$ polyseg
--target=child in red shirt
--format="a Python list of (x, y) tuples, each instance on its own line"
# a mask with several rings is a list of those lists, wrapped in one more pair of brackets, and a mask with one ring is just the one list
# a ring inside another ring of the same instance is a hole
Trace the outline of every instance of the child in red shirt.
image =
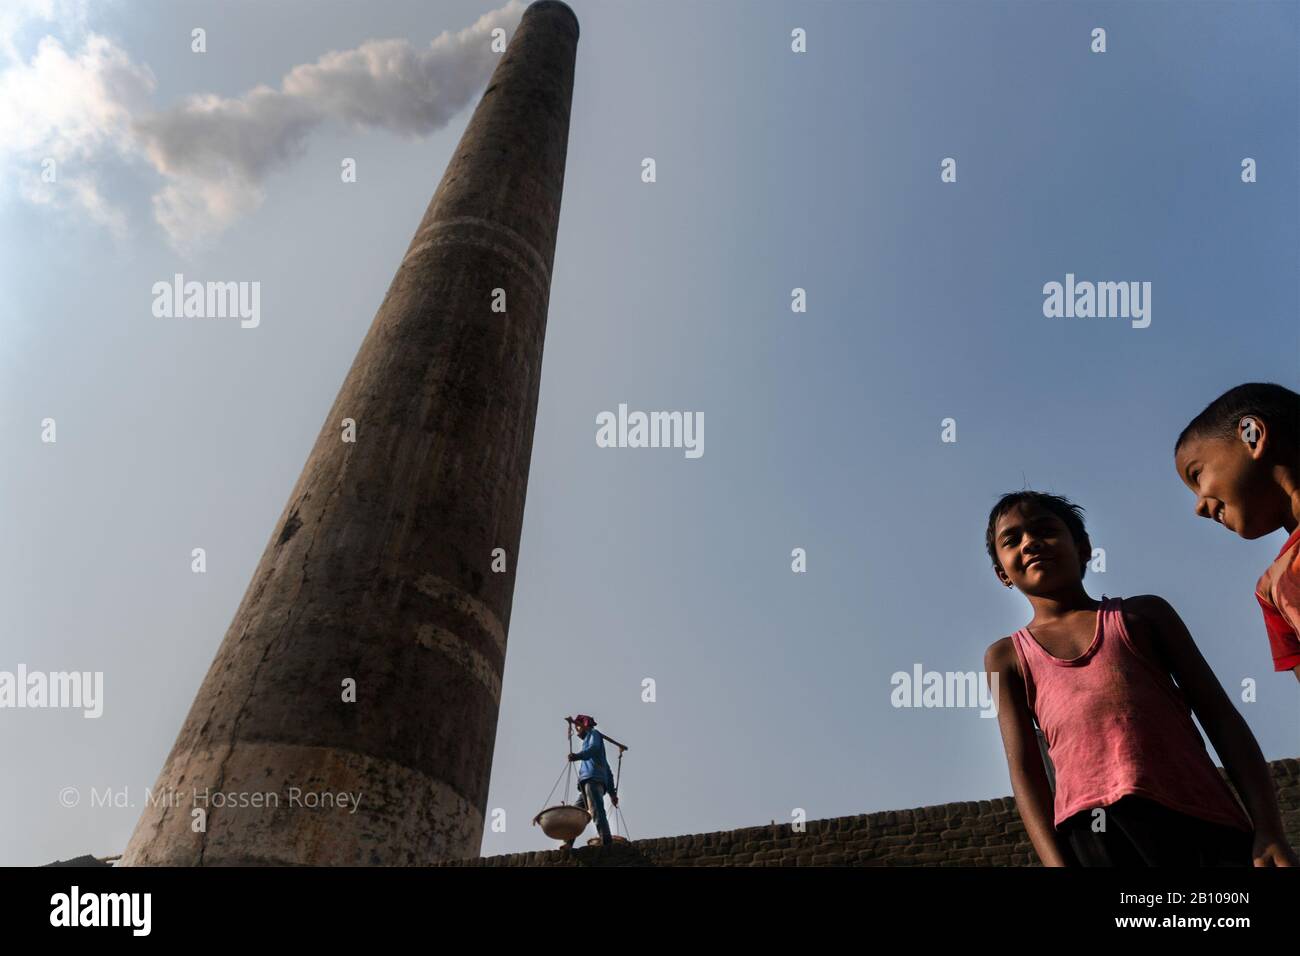
[(1264, 615), (1275, 671), (1292, 670), (1300, 681), (1300, 395), (1276, 384), (1254, 383), (1238, 386), (1221, 395), (1188, 424), (1175, 444), (1175, 463), (1181, 479), (1197, 495), (1196, 514), (1219, 523), (1246, 540), (1253, 540), (1283, 528), (1290, 536), (1256, 585), (1256, 596)]

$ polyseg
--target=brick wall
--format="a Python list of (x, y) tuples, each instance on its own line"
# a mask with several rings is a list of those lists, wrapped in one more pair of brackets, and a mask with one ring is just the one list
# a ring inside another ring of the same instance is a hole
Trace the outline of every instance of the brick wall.
[[(580, 847), (571, 853), (555, 850), (451, 861), (442, 866), (759, 866), (822, 865), (879, 866), (947, 865), (1000, 866), (1039, 865), (1011, 797), (810, 821), (802, 833), (793, 832), (792, 824), (770, 825), (720, 832), (640, 840), (607, 849)], [(1300, 759), (1283, 759), (1270, 764), (1287, 833), (1292, 846), (1300, 848)]]

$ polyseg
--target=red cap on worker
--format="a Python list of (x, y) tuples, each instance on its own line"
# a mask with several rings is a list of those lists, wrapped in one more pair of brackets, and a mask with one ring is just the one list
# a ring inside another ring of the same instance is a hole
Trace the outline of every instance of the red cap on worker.
[(575, 724), (584, 725), (595, 727), (596, 723), (595, 719), (588, 715), (582, 714), (578, 714), (573, 719)]

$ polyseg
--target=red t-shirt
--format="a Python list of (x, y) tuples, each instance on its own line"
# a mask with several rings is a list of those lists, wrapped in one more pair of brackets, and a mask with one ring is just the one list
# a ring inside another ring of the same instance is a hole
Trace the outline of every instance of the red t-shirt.
[(1256, 596), (1262, 608), (1276, 671), (1291, 670), (1300, 664), (1300, 526), (1286, 541), (1274, 562), (1259, 579), (1256, 589)]

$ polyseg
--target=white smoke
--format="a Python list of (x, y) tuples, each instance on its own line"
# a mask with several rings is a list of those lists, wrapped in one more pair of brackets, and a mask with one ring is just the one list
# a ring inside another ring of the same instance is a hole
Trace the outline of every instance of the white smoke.
[[(89, 0), (4, 0), (0, 5), (0, 59), (18, 60), (17, 36), (38, 24), (57, 23), (64, 32), (80, 35), (85, 34)], [(98, 0), (101, 10), (110, 0)]]
[[(261, 203), (267, 174), (300, 155), (311, 132), (323, 123), (336, 121), (421, 137), (441, 127), (482, 89), (500, 57), (490, 49), (491, 32), (498, 27), (510, 34), (524, 11), (522, 0), (512, 0), (457, 33), (445, 32), (421, 50), (405, 40), (370, 40), (351, 50), (327, 53), (314, 63), (292, 67), (277, 88), (262, 85), (234, 98), (200, 95), (158, 112), (149, 109), (157, 81), (147, 66), (138, 66), (108, 38), (88, 33), (74, 54), (53, 36), (44, 37), (30, 62), (11, 62), (0, 74), (0, 155), (22, 169), (19, 192), (31, 201), (74, 206), (118, 233), (126, 225), (124, 212), (105, 199), (92, 171), (98, 161), (113, 158), (144, 161), (165, 180), (152, 197), (153, 214), (174, 245), (185, 249), (221, 231)], [(58, 188), (40, 181), (38, 166), (49, 157), (80, 171), (58, 177)], [(0, 30), (0, 54), (11, 36)]]
[[(138, 151), (131, 118), (147, 108), (155, 83), (150, 70), (135, 66), (123, 52), (103, 37), (90, 35), (76, 54), (71, 56), (55, 37), (42, 38), (30, 62), (11, 66), (0, 73), (0, 154), (13, 161), (19, 193), (31, 202), (59, 208), (76, 208), (120, 236), (125, 232), (126, 214), (102, 195), (96, 170), (102, 160), (115, 156), (131, 157)], [(42, 178), (49, 170), (57, 178), (52, 183)]]

